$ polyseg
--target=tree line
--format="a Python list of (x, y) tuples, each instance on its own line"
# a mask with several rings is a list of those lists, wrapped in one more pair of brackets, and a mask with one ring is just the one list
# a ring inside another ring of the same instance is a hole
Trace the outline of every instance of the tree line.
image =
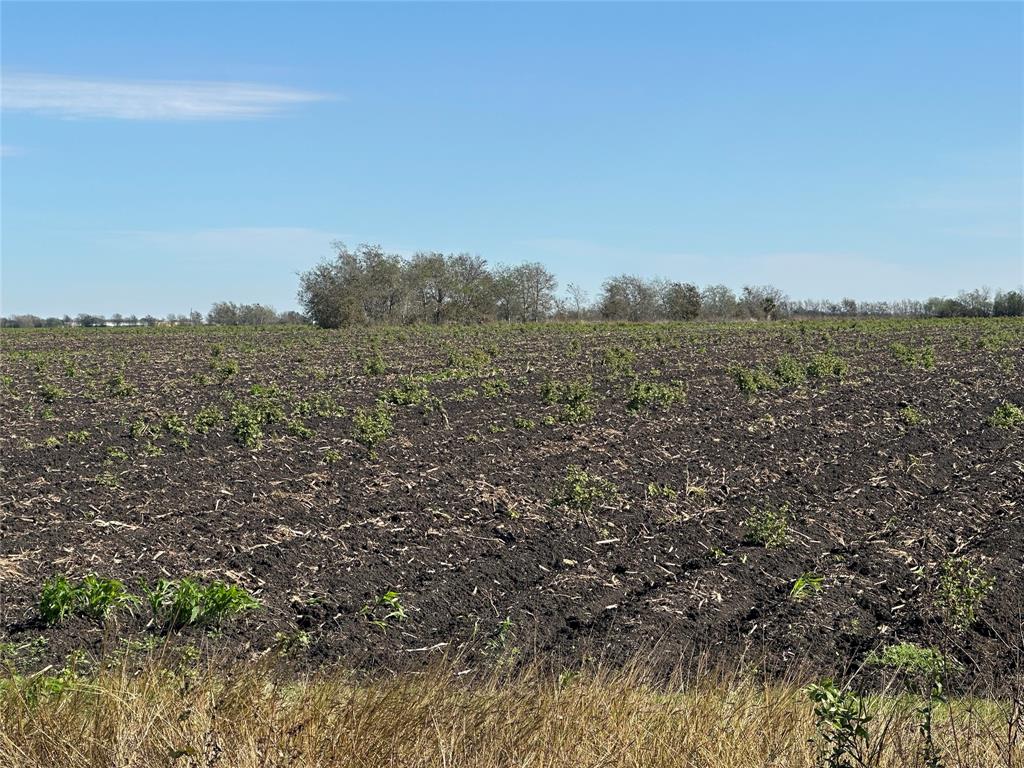
[(956, 298), (936, 297), (924, 301), (860, 302), (848, 297), (839, 301), (792, 300), (780, 289), (771, 285), (746, 285), (738, 293), (724, 285), (709, 285), (701, 289), (692, 283), (624, 274), (608, 278), (593, 299), (579, 286), (570, 282), (560, 296), (556, 277), (541, 263), (489, 267), (483, 258), (465, 253), (418, 252), (410, 258), (386, 252), (378, 245), (361, 245), (353, 250), (335, 242), (336, 257), (300, 274), (299, 301), (307, 316), (319, 326), (329, 328), (367, 324), (566, 320), (646, 321), (708, 319), (749, 319), (768, 320), (787, 317), (849, 316), (967, 317), (1024, 315), (1024, 296), (1021, 291), (993, 292), (986, 288), (961, 292)]
[(203, 325), (263, 325), (312, 323), (327, 328), (369, 324), (519, 322), (554, 320), (603, 320), (620, 321), (773, 319), (827, 317), (957, 317), (1024, 316), (1024, 295), (1021, 290), (995, 291), (985, 288), (961, 292), (955, 297), (934, 297), (921, 301), (864, 302), (849, 298), (838, 300), (793, 300), (773, 285), (745, 285), (738, 292), (722, 284), (699, 287), (692, 283), (624, 274), (607, 278), (594, 298), (578, 285), (570, 282), (561, 294), (556, 276), (539, 262), (490, 267), (484, 258), (466, 253), (419, 252), (410, 257), (385, 252), (379, 245), (360, 245), (355, 250), (334, 242), (335, 257), (299, 274), (298, 300), (304, 312), (278, 312), (268, 305), (216, 302), (205, 316), (198, 312), (160, 317), (113, 314), (108, 318), (87, 314), (63, 318), (21, 315), (0, 319), (2, 326), (13, 327)]
[(0, 319), (0, 327), (45, 327), (49, 328), (66, 327), (133, 327), (221, 325), (245, 325), (306, 324), (310, 322), (303, 314), (293, 310), (278, 312), (268, 305), (258, 304), (236, 304), (232, 302), (216, 302), (205, 316), (196, 310), (187, 315), (171, 313), (163, 317), (113, 314), (108, 317), (83, 313), (73, 317), (66, 315), (62, 317), (42, 317), (30, 314), (14, 315)]

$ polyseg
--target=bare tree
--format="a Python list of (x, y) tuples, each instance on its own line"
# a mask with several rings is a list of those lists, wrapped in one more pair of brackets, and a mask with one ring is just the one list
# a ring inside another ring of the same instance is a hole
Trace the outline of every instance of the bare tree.
[(589, 300), (588, 293), (576, 283), (570, 282), (566, 288), (570, 303), (574, 311), (574, 316), (578, 321), (582, 317)]
[(771, 285), (754, 286), (748, 285), (743, 287), (741, 302), (750, 316), (758, 319), (771, 320), (784, 310), (787, 298), (781, 290)]

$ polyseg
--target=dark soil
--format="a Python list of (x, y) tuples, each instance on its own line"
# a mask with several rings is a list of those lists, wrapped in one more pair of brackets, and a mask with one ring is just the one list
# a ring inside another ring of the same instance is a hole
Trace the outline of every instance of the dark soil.
[[(79, 617), (48, 627), (38, 617), (42, 582), (54, 574), (115, 576), (137, 591), (138, 581), (189, 576), (237, 583), (257, 596), (263, 607), (210, 631), (189, 628), (179, 638), (243, 658), (286, 646), (298, 664), (400, 667), (459, 652), (467, 669), (539, 658), (570, 666), (590, 660), (617, 662), (639, 657), (664, 670), (701, 658), (730, 663), (743, 659), (781, 673), (794, 665), (836, 675), (859, 667), (871, 651), (902, 640), (941, 648), (965, 664), (964, 678), (985, 685), (1021, 671), (1024, 616), (1024, 429), (995, 429), (987, 420), (1002, 401), (1024, 405), (1024, 324), (1018, 321), (850, 322), (820, 324), (503, 326), (327, 332), (309, 329), (153, 329), (2, 332), (4, 410), (0, 433), (0, 649), (23, 670), (61, 663), (76, 648), (92, 655), (162, 639), (143, 609), (99, 622)], [(432, 374), (425, 386), (443, 405), (393, 405), (394, 433), (371, 453), (354, 439), (352, 415), (411, 374)], [(747, 396), (729, 374), (732, 365), (771, 367), (785, 353), (804, 363), (828, 349), (848, 363), (848, 372)], [(965, 631), (952, 627), (937, 602), (941, 563), (962, 555), (996, 580)], [(286, 419), (267, 425), (258, 451), (241, 446), (226, 418), (204, 435), (194, 431), (195, 414), (213, 404), (227, 417), (233, 402), (258, 402), (252, 385), (267, 386)], [(626, 410), (633, 375), (605, 359), (609, 348), (635, 353), (632, 369), (642, 381), (685, 382), (687, 399), (662, 409)], [(581, 424), (565, 424), (540, 392), (550, 379), (593, 383), (594, 418)], [(614, 482), (619, 491), (587, 510), (552, 503), (569, 464)], [(788, 504), (788, 542), (774, 549), (747, 541), (744, 522), (754, 508), (776, 510)], [(903, 362), (890, 346), (935, 349), (933, 369)], [(796, 601), (789, 592), (804, 572), (821, 576), (822, 589)], [(393, 589), (407, 616), (375, 624), (386, 612), (375, 600)], [(322, 416), (300, 404), (327, 394), (345, 413)], [(377, 376), (365, 371), (377, 348), (389, 368)], [(651, 496), (651, 483), (674, 489), (674, 498)], [(170, 416), (181, 417), (184, 435), (165, 427)], [(915, 425), (900, 411), (910, 406), (923, 418)], [(65, 392), (47, 403), (46, 382)], [(117, 395), (119, 371), (132, 391)]]

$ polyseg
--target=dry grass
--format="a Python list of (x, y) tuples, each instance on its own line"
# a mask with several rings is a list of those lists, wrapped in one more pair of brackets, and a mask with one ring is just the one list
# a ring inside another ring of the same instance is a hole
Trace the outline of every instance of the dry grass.
[[(362, 681), (335, 672), (297, 681), (280, 677), (268, 668), (253, 665), (228, 671), (207, 670), (182, 676), (156, 667), (139, 672), (117, 669), (78, 679), (60, 695), (37, 694), (32, 683), (7, 681), (0, 690), (0, 766), (25, 767), (229, 766), (233, 768), (276, 766), (451, 766), (460, 768), (618, 766), (704, 766), (708, 768), (797, 767), (816, 765), (815, 726), (808, 700), (796, 685), (758, 683), (738, 677), (710, 676), (690, 686), (650, 686), (636, 672), (594, 673), (565, 682), (530, 671), (511, 679), (467, 682), (447, 669)], [(936, 736), (947, 768), (1020, 767), (1024, 752), (1020, 741), (1021, 713), (1019, 703), (962, 699), (937, 713)], [(871, 755), (865, 765), (896, 768), (924, 766), (914, 700), (897, 696), (872, 699)]]

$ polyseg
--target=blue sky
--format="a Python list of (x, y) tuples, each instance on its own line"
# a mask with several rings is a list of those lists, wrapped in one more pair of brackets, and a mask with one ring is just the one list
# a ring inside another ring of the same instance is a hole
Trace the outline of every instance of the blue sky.
[(204, 312), (214, 300), (257, 301), (295, 308), (296, 272), (331, 254), (330, 241), (373, 242), (406, 254), (421, 249), (476, 252), (494, 263), (539, 260), (594, 293), (607, 275), (628, 272), (708, 284), (776, 283), (794, 297), (920, 298), (981, 285), (1010, 288), (1024, 282), (1022, 5), (973, 3), (532, 4), (2, 3), (2, 314)]

